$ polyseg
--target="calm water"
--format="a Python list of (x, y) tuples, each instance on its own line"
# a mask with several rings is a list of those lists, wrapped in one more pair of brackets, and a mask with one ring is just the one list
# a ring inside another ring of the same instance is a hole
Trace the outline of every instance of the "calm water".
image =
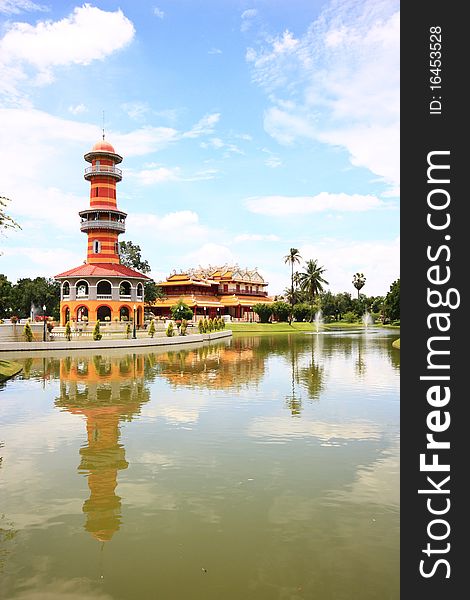
[(235, 600), (396, 600), (399, 596), (399, 353), (390, 346), (397, 332), (373, 331), (356, 333), (237, 338), (209, 346), (190, 347), (170, 352), (115, 352), (20, 357), (25, 372), (0, 387), (0, 572), (0, 598), (30, 599)]

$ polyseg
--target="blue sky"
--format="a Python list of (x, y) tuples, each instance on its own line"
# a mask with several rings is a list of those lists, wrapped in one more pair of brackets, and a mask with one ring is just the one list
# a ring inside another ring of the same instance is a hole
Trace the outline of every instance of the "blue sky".
[(101, 135), (103, 109), (106, 136), (123, 158), (123, 180), (118, 186), (118, 206), (129, 214), (124, 239), (139, 243), (157, 281), (176, 269), (228, 262), (259, 269), (270, 283), (269, 292), (280, 293), (289, 283), (289, 269), (282, 260), (292, 246), (299, 249), (304, 260), (315, 258), (325, 267), (331, 291), (355, 291), (350, 281), (357, 270), (367, 275), (365, 294), (385, 294), (399, 272), (399, 2), (378, 0), (320, 2), (313, 0), (214, 0), (100, 1), (89, 5), (60, 1), (39, 3), (28, 0), (0, 0), (0, 195), (10, 198), (9, 212), (23, 227), (0, 238), (0, 271), (14, 281), (21, 276), (50, 276), (83, 263), (86, 255), (86, 236), (80, 232), (78, 212), (89, 204), (89, 184), (83, 179), (84, 155)]

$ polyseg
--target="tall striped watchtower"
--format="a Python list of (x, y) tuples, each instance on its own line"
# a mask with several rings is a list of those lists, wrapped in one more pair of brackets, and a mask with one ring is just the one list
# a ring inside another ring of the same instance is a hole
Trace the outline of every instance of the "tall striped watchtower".
[(137, 326), (142, 325), (144, 313), (144, 284), (149, 278), (145, 275), (120, 263), (118, 236), (125, 231), (126, 213), (118, 209), (116, 197), (116, 185), (122, 178), (122, 172), (116, 165), (121, 164), (122, 158), (103, 137), (83, 156), (90, 165), (85, 170), (85, 179), (90, 182), (90, 207), (78, 213), (81, 219), (80, 228), (88, 237), (86, 261), (83, 265), (59, 274), (55, 278), (61, 282), (61, 326), (68, 321), (84, 321), (92, 323), (96, 321), (110, 322), (135, 320)]

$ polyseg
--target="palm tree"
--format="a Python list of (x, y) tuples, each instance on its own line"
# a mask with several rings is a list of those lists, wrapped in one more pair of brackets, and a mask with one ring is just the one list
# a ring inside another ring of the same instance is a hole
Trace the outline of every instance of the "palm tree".
[(284, 262), (291, 265), (291, 292), (290, 296), (291, 308), (290, 323), (292, 320), (292, 310), (294, 303), (294, 264), (298, 263), (299, 265), (301, 260), (301, 256), (299, 250), (295, 248), (290, 248), (289, 254), (284, 257)]
[(365, 284), (366, 280), (366, 278), (363, 273), (358, 273), (354, 274), (352, 282), (358, 293), (358, 300), (360, 296), (360, 291)]
[(324, 279), (321, 275), (325, 272), (325, 268), (319, 266), (317, 260), (307, 260), (305, 271), (299, 274), (299, 280), (301, 289), (309, 294), (312, 304), (315, 300), (315, 296), (324, 291), (323, 284), (329, 285), (329, 282)]

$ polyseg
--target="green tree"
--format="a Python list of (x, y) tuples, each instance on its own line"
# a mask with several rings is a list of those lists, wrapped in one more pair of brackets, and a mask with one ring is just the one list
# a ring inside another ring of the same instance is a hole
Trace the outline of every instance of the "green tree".
[(180, 331), (180, 335), (183, 336), (185, 336), (188, 325), (188, 321), (185, 319), (183, 319), (181, 323)]
[(170, 309), (173, 320), (183, 320), (181, 319), (191, 320), (193, 317), (193, 312), (190, 307), (186, 304), (180, 299), (177, 304), (172, 306)]
[(200, 334), (206, 333), (205, 332), (204, 319), (200, 318), (198, 322), (198, 329)]
[(253, 305), (253, 310), (259, 317), (261, 323), (268, 323), (273, 311), (272, 305), (264, 303), (258, 303)]
[(391, 284), (390, 289), (385, 298), (384, 303), (384, 313), (385, 317), (391, 321), (400, 320), (400, 279), (398, 279)]
[(364, 287), (366, 280), (366, 278), (363, 273), (357, 273), (355, 274), (354, 274), (352, 282), (354, 286), (357, 290), (358, 296), (358, 300), (359, 298), (360, 290)]
[(291, 314), (291, 320), (292, 318), (292, 309), (295, 303), (294, 294), (294, 264), (300, 264), (301, 256), (299, 250), (295, 248), (290, 248), (289, 252), (284, 258), (284, 264), (290, 264), (291, 268), (291, 288), (290, 292)]
[(148, 335), (152, 337), (153, 338), (156, 332), (155, 323), (154, 319), (152, 319), (149, 326), (148, 331)]
[(67, 321), (65, 328), (65, 336), (68, 341), (70, 341), (72, 336), (71, 325), (70, 321)]
[(36, 306), (42, 316), (42, 306), (46, 305), (46, 315), (59, 319), (60, 295), (60, 286), (59, 282), (41, 277), (36, 277), (35, 279), (25, 278), (21, 279), (12, 287), (11, 296), (11, 307), (14, 313), (18, 313), (22, 318), (29, 317), (32, 305)]
[(307, 261), (304, 271), (300, 273), (299, 277), (300, 287), (307, 295), (311, 303), (315, 303), (315, 298), (319, 293), (323, 292), (323, 284), (328, 284), (329, 282), (324, 279), (322, 275), (325, 271), (324, 267), (320, 267), (316, 259), (314, 260), (311, 259)]
[(288, 303), (281, 301), (277, 301), (272, 304), (272, 313), (276, 320), (282, 322), (287, 321), (291, 313), (292, 307)]
[(162, 287), (157, 285), (153, 280), (145, 281), (144, 288), (144, 300), (146, 303), (153, 302), (157, 299), (162, 299), (166, 297)]
[(299, 303), (293, 306), (293, 315), (297, 322), (301, 322), (305, 320), (311, 320), (312, 309), (310, 305), (306, 303)]
[(173, 323), (171, 320), (168, 324), (166, 331), (166, 335), (169, 337), (173, 337), (174, 333), (174, 328)]
[(142, 260), (140, 246), (130, 241), (122, 241), (119, 243), (120, 257), (120, 263), (123, 265), (136, 270), (141, 273), (146, 274), (150, 272), (151, 268), (147, 260)]
[(4, 318), (9, 316), (9, 309), (11, 305), (12, 285), (5, 275), (0, 274), (0, 318)]

